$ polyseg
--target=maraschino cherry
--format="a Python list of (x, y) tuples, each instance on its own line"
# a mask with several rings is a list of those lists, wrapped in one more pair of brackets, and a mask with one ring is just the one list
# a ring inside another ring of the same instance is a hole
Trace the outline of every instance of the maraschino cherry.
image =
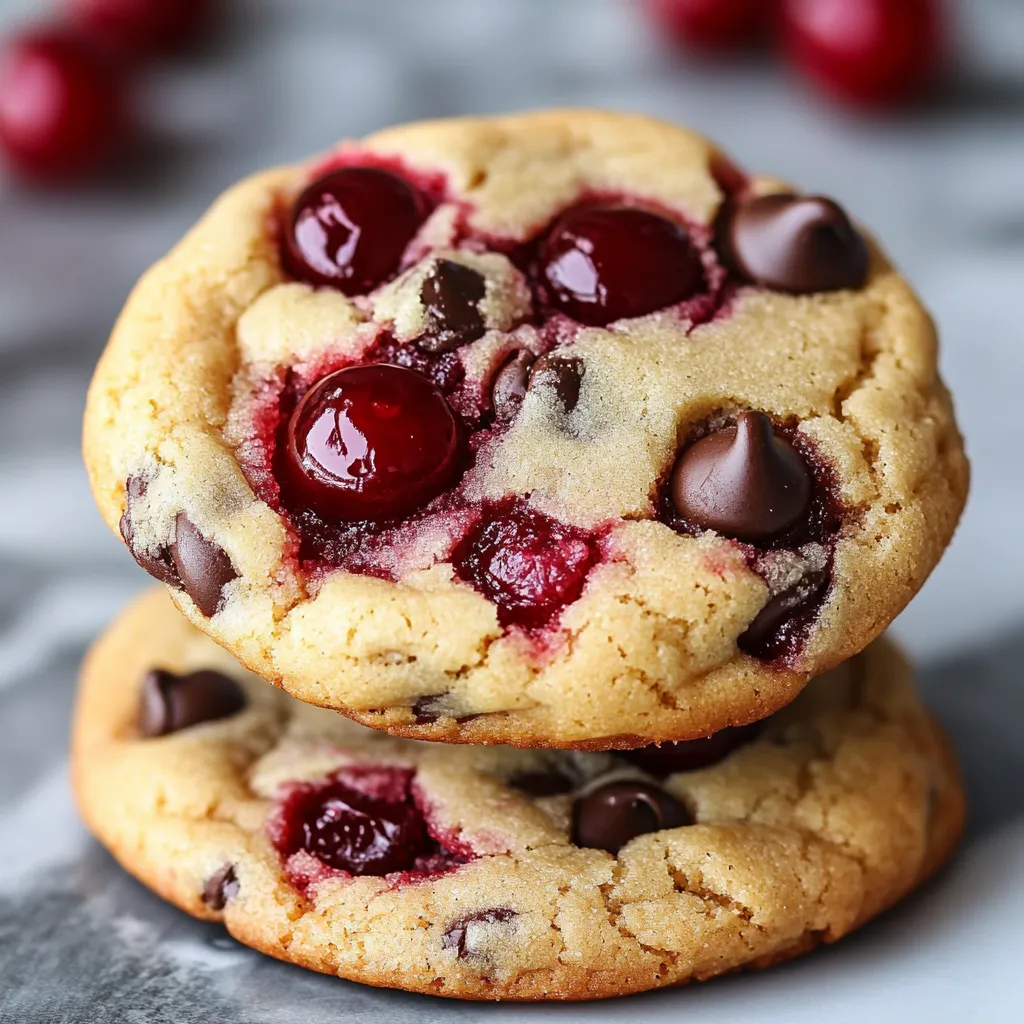
[(299, 279), (317, 285), (335, 287), (346, 294), (354, 295), (371, 291), (396, 273), (403, 253), (423, 222), (427, 212), (425, 200), (415, 189), (396, 174), (374, 167), (345, 167), (327, 173), (310, 184), (295, 201), (284, 235), (284, 261), (289, 271)]
[(369, 795), (340, 778), (334, 778), (319, 784), (297, 786), (282, 804), (272, 837), (275, 846), (285, 858), (304, 850), (329, 867), (355, 875), (383, 875), (413, 869), (418, 858), (428, 853), (434, 845), (429, 838), (422, 814), (409, 795)]
[(794, 65), (814, 83), (843, 101), (870, 106), (882, 105), (902, 100), (919, 91), (934, 73), (944, 37), (939, 0), (782, 0), (779, 11), (780, 37)]
[(522, 504), (507, 504), (490, 508), (475, 532), (465, 539), (453, 555), (452, 561), (460, 578), (469, 582), (496, 605), (499, 620), (504, 626), (516, 625), (530, 629), (544, 626), (564, 607), (580, 597), (590, 569), (598, 558), (595, 546), (585, 534)]
[(701, 260), (685, 229), (667, 218), (639, 208), (608, 204), (594, 204), (572, 208), (559, 218), (544, 241), (539, 266), (553, 307), (582, 323), (599, 327), (621, 319), (643, 316), (685, 300), (701, 289), (704, 279)]
[(462, 467), (464, 446), (461, 425), (439, 389), (429, 380), (414, 370), (387, 364), (347, 367), (323, 378), (304, 395), (289, 420), (283, 460), (282, 492), (288, 504), (312, 509), (325, 518), (346, 521), (391, 519), (419, 509), (449, 486)]
[(12, 167), (27, 178), (68, 179), (92, 170), (109, 156), (124, 124), (120, 78), (96, 52), (68, 33), (54, 29), (27, 33), (11, 40), (0, 54), (0, 146)]
[(120, 54), (129, 55), (171, 51), (187, 43), (210, 14), (213, 0), (65, 0), (72, 20), (93, 38), (113, 48)]
[(671, 35), (690, 47), (707, 52), (734, 50), (758, 42), (766, 33), (773, 4), (765, 0), (646, 0), (653, 15)]

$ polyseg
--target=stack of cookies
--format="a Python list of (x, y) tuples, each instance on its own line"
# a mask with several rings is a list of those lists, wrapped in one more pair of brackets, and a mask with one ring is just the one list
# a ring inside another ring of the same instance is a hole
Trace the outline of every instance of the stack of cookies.
[(308, 164), (262, 173), (231, 189), (133, 291), (95, 374), (85, 418), (85, 456), (97, 505), (140, 565), (166, 586), (136, 601), (96, 644), (84, 667), (72, 754), (78, 803), (90, 828), (132, 874), (192, 915), (222, 922), (238, 940), (286, 961), (371, 984), (472, 999), (582, 999), (636, 992), (784, 960), (842, 936), (902, 897), (942, 862), (956, 842), (964, 812), (955, 763), (896, 649), (878, 637), (924, 582), (950, 539), (966, 498), (968, 470), (947, 392), (937, 374), (935, 328), (910, 288), (838, 204), (744, 173), (701, 137), (646, 118), (588, 111), (412, 124), (342, 146)]

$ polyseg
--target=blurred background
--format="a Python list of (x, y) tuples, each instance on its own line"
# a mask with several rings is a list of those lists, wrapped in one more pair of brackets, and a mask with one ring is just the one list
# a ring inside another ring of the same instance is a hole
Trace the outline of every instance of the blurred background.
[[(643, 1006), (652, 1021), (684, 1003), (694, 1021), (757, 1002), (760, 1020), (818, 1020), (818, 999), (792, 1004), (793, 986), (830, 985), (833, 1019), (952, 1020), (956, 1009), (991, 1000), (990, 1020), (1011, 1020), (1017, 922), (1024, 911), (1024, 749), (1016, 734), (1024, 723), (1024, 548), (1017, 531), (1024, 498), (1024, 327), (1024, 0), (968, 0), (943, 4), (944, 45), (920, 44), (934, 30), (936, 2), (895, 0), (897, 41), (873, 36), (854, 15), (836, 41), (816, 34), (814, 6), (855, 12), (870, 0), (797, 0), (781, 46), (707, 52), (742, 39), (753, 8), (764, 14), (773, 3), (704, 1), (712, 21), (688, 20), (669, 2), (630, 0), (221, 0), (209, 19), (159, 25), (152, 38), (133, 37), (117, 19), (123, 0), (0, 0), (0, 154), (0, 966), (0, 1020), (170, 1020), (317, 1021), (342, 1007), (356, 1018), (447, 1020), (470, 1010), (358, 989), (257, 960), (221, 935), (164, 907), (120, 873), (77, 827), (67, 794), (63, 751), (75, 667), (86, 642), (147, 580), (93, 509), (78, 451), (80, 418), (90, 371), (128, 291), (143, 269), (166, 251), (224, 187), (259, 167), (292, 160), (391, 123), (427, 117), (561, 105), (593, 105), (641, 111), (692, 126), (714, 137), (741, 165), (833, 196), (876, 233), (922, 295), (941, 327), (943, 372), (952, 390), (974, 468), (972, 499), (958, 536), (937, 571), (895, 629), (926, 669), (927, 692), (963, 750), (975, 814), (967, 853), (934, 892), (845, 947), (771, 976), (580, 1011), (580, 1019), (632, 1019)], [(51, 116), (26, 80), (42, 74), (32, 60), (66, 71), (92, 127), (82, 137), (45, 123), (34, 140), (32, 118)], [(115, 138), (113, 110), (123, 99), (133, 123)], [(89, 35), (88, 55), (64, 37), (71, 22)], [(510, 1020), (559, 1012), (504, 1009), (488, 1014)], [(863, 29), (862, 54), (841, 51)], [(748, 8), (723, 29), (717, 15)], [(897, 1016), (891, 985), (907, 991)], [(96, 1016), (104, 1002), (125, 1015)], [(25, 28), (58, 23), (39, 37)], [(54, 172), (82, 170), (54, 185)]]

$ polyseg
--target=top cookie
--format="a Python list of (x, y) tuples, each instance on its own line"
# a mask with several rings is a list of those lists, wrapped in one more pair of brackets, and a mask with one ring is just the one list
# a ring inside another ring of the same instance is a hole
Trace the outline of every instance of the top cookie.
[(309, 165), (267, 172), (230, 189), (173, 252), (144, 276), (123, 312), (91, 385), (85, 420), (85, 458), (99, 508), (148, 572), (169, 584), (184, 614), (256, 671), (301, 698), (394, 733), (438, 740), (604, 749), (695, 737), (764, 717), (791, 699), (808, 679), (863, 649), (913, 597), (949, 541), (966, 497), (968, 470), (947, 392), (937, 375), (935, 328), (910, 289), (836, 204), (740, 173), (712, 146), (689, 132), (644, 118), (585, 110), (415, 124), (344, 145)]

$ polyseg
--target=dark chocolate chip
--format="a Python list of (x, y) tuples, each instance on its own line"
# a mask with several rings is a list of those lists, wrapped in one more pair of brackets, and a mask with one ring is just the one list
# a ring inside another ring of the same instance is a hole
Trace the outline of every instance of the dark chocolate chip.
[(573, 842), (578, 846), (605, 850), (614, 854), (638, 835), (684, 826), (693, 822), (691, 816), (679, 801), (658, 786), (636, 780), (624, 780), (608, 783), (592, 791), (577, 802), (574, 809)]
[(146, 495), (147, 484), (143, 477), (131, 476), (126, 480), (126, 505), (119, 524), (121, 535), (137, 563), (150, 575), (159, 581), (181, 590), (182, 584), (167, 546), (161, 546), (155, 549), (145, 549), (136, 540), (133, 520), (138, 513), (138, 504)]
[(653, 775), (663, 777), (680, 772), (694, 771), (708, 767), (723, 760), (736, 749), (754, 739), (761, 730), (762, 722), (747, 726), (722, 729), (710, 736), (687, 741), (669, 742), (628, 751), (619, 751), (620, 756)]
[(552, 770), (548, 771), (522, 772), (512, 775), (508, 780), (510, 785), (534, 797), (543, 797), (557, 795), (570, 792), (575, 788), (572, 779), (560, 772)]
[(529, 381), (529, 389), (544, 388), (552, 389), (566, 414), (570, 413), (576, 408), (579, 398), (582, 379), (585, 373), (585, 365), (580, 358), (554, 353), (550, 353), (541, 357), (534, 363)]
[(229, 864), (224, 866), (212, 875), (206, 882), (202, 895), (203, 903), (212, 910), (217, 911), (223, 910), (227, 904), (239, 891), (239, 885), (234, 866)]
[(417, 341), (417, 348), (430, 353), (450, 352), (481, 337), (485, 332), (486, 326), (478, 306), (486, 292), (486, 280), (480, 273), (460, 263), (440, 258), (422, 284), (420, 296), (426, 309), (428, 324), (426, 331)]
[(830, 582), (830, 572), (825, 570), (810, 572), (801, 578), (796, 585), (770, 598), (737, 641), (738, 648), (757, 658), (768, 660), (774, 657), (782, 639), (782, 635), (790, 622), (816, 600), (824, 596)]
[(451, 712), (445, 711), (443, 701), (447, 694), (442, 694), (429, 695), (418, 698), (411, 707), (411, 711), (415, 718), (417, 724), (429, 724), (435, 722), (442, 717), (449, 716)]
[(802, 294), (864, 287), (868, 272), (869, 254), (864, 240), (839, 205), (828, 198), (776, 194), (725, 203), (716, 223), (716, 240), (724, 261), (736, 274), (760, 285), (780, 291)]
[(794, 526), (807, 512), (812, 490), (812, 476), (802, 457), (785, 439), (775, 433), (770, 419), (761, 412), (744, 412), (738, 417), (737, 425), (714, 432), (683, 451), (676, 462), (671, 479), (671, 500), (678, 514), (695, 527), (714, 530), (726, 536), (752, 542), (768, 540)]
[(536, 361), (534, 354), (526, 349), (519, 349), (510, 356), (495, 375), (492, 391), (492, 400), (495, 417), (499, 422), (509, 422), (515, 417), (525, 397), (530, 377), (530, 371)]
[(183, 589), (192, 599), (203, 615), (211, 617), (219, 610), (224, 587), (239, 576), (226, 552), (214, 542), (205, 538), (184, 513), (178, 513), (175, 523), (175, 539), (169, 549)]
[(200, 670), (180, 676), (163, 669), (153, 669), (144, 677), (140, 698), (138, 721), (142, 735), (149, 738), (166, 735), (199, 724), (231, 716), (239, 712), (247, 704), (244, 692), (234, 680), (214, 670)]
[(518, 916), (515, 910), (505, 907), (501, 907), (478, 912), (451, 922), (447, 925), (442, 937), (442, 947), (446, 949), (455, 949), (460, 960), (480, 955), (480, 951), (475, 949), (470, 931), (472, 925), (506, 924)]

